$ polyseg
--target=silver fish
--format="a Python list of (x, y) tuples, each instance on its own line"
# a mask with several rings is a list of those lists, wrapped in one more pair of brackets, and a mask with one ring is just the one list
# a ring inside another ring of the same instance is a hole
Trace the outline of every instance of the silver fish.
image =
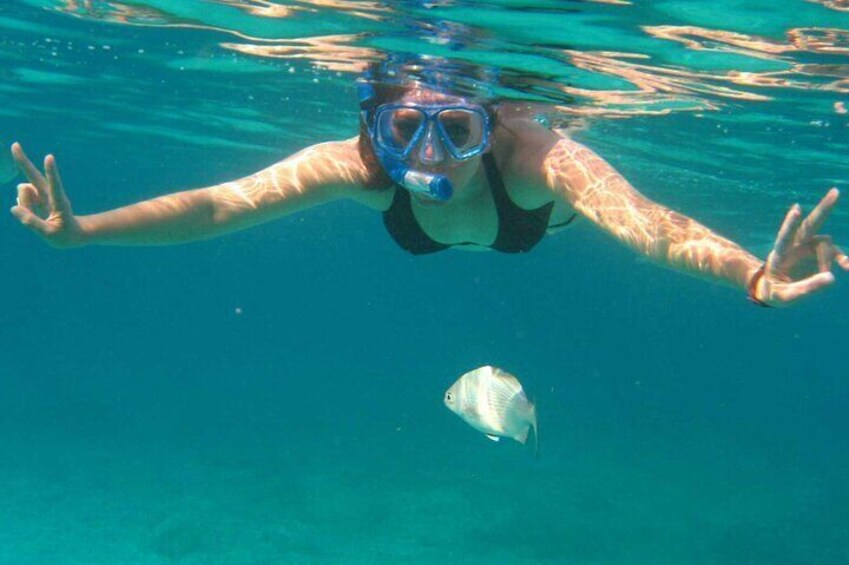
[(538, 444), (536, 407), (527, 398), (520, 383), (516, 377), (498, 368), (490, 366), (484, 366), (463, 374), (445, 393), (444, 402), (447, 407), (473, 427), (482, 432), (492, 440), (497, 441), (503, 436), (525, 444), (530, 428), (534, 428), (535, 454)]

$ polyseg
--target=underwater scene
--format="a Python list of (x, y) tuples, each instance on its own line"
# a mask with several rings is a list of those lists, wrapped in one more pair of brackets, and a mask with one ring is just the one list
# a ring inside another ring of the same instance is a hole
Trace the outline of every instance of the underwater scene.
[(434, 0), (430, 1), (274, 0), (4, 0), (0, 5), (0, 360), (0, 564), (348, 564), (401, 563), (625, 565), (836, 565), (849, 562), (849, 241), (849, 3), (845, 0)]

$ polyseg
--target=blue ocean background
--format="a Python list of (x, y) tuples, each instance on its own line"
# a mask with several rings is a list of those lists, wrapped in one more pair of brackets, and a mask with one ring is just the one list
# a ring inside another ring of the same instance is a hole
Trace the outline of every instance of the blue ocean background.
[[(416, 258), (402, 252), (385, 233), (379, 214), (351, 203), (335, 203), (226, 237), (176, 247), (51, 249), (6, 214), (0, 226), (0, 564), (324, 563), (849, 564), (849, 369), (849, 276), (838, 272), (836, 286), (792, 308), (767, 310), (750, 305), (741, 290), (712, 285), (650, 264), (585, 222), (545, 240), (527, 255), (451, 252)], [(173, 191), (210, 185), (247, 175), (314, 143), (357, 133), (356, 62), (391, 51), (422, 52), (495, 66), (508, 78), (524, 71), (546, 87), (503, 94), (559, 104), (577, 126), (573, 135), (615, 165), (639, 190), (764, 256), (790, 204), (811, 208), (831, 185), (843, 190), (843, 199), (823, 230), (849, 248), (849, 120), (839, 104), (849, 105), (849, 5), (836, 1), (483, 2), (287, 3), (295, 12), (271, 19), (250, 11), (284, 4), (246, 0), (113, 2), (8, 0), (0, 5), (0, 142), (20, 141), (35, 161), (54, 153), (76, 213), (94, 213)], [(461, 373), (488, 363), (516, 373), (539, 406), (540, 457), (515, 442), (490, 442), (443, 407), (442, 393)], [(553, 94), (562, 85), (598, 92), (641, 90), (620, 76), (570, 65), (565, 52), (642, 54), (646, 73), (716, 73), (662, 98), (650, 91), (627, 105), (577, 97), (570, 106)], [(722, 30), (787, 45), (794, 29), (825, 40), (826, 48), (763, 54), (710, 37), (697, 49), (648, 34), (642, 25)], [(330, 55), (305, 39), (331, 36), (365, 51)], [(266, 57), (227, 44), (268, 44), (280, 38), (287, 49)], [(744, 85), (717, 80), (733, 71), (765, 79)], [(2, 204), (13, 206), (17, 179), (3, 185)]]

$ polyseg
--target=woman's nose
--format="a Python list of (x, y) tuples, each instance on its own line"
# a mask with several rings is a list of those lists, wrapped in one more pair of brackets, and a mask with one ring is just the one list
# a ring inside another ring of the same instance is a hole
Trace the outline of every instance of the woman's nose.
[(445, 157), (445, 152), (438, 135), (436, 135), (434, 123), (429, 123), (427, 129), (427, 131), (419, 151), (419, 159), (422, 163), (431, 164), (442, 162)]

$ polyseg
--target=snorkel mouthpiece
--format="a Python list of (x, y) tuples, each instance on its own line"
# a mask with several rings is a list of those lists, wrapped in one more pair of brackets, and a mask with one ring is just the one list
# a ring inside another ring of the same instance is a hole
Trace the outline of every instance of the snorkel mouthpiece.
[(421, 193), (431, 198), (442, 201), (446, 201), (450, 199), (453, 193), (453, 188), (448, 178), (442, 175), (437, 175), (425, 173), (418, 171), (408, 170), (404, 176), (403, 180), (400, 184), (410, 191)]
[(445, 175), (433, 174), (412, 170), (402, 165), (393, 168), (390, 172), (390, 176), (395, 182), (411, 192), (422, 194), (430, 198), (441, 201), (446, 201), (450, 199), (453, 193), (453, 188), (451, 182)]

